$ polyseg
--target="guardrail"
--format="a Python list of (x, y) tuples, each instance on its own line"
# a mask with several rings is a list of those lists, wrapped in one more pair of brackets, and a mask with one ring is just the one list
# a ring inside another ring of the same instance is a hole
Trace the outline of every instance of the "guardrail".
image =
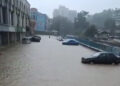
[(113, 54), (120, 56), (120, 47), (112, 46), (104, 44), (98, 43), (97, 43), (93, 41), (82, 39), (78, 39), (80, 42), (80, 44), (92, 49), (99, 51), (103, 51), (115, 53)]

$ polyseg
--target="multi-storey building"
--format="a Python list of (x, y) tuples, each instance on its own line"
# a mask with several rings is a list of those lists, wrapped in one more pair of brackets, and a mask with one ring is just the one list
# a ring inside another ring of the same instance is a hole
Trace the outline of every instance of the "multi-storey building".
[(35, 32), (39, 32), (46, 31), (46, 30), (47, 26), (46, 28), (48, 19), (49, 18), (45, 15), (47, 14), (43, 14), (39, 12), (38, 11), (36, 8), (31, 8), (31, 19), (35, 21), (36, 22), (35, 31)]
[(120, 9), (118, 9), (116, 8), (115, 12), (113, 14), (113, 19), (115, 20), (116, 26), (120, 26)]
[(74, 22), (75, 17), (77, 17), (77, 11), (73, 10), (71, 10), (67, 8), (64, 6), (60, 6), (59, 8), (54, 10), (53, 15), (53, 17), (62, 16), (67, 18), (72, 22)]
[(27, 0), (0, 0), (0, 45), (5, 45), (7, 44), (16, 42), (21, 40), (22, 37), (25, 32), (28, 31), (29, 24), (30, 14), (29, 16), (30, 12), (30, 5)]

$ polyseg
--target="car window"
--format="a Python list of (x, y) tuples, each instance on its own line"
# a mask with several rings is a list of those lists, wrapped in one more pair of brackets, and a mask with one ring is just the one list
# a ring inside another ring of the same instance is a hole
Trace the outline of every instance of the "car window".
[(93, 57), (97, 57), (101, 54), (99, 53), (97, 53), (93, 55)]
[(100, 54), (99, 58), (100, 56), (102, 58), (103, 57), (107, 57), (107, 54)]
[(69, 42), (73, 43), (75, 41), (71, 40)]
[(114, 59), (118, 58), (113, 54), (110, 54), (109, 53), (108, 58)]
[(108, 55), (111, 57), (117, 57), (113, 54)]

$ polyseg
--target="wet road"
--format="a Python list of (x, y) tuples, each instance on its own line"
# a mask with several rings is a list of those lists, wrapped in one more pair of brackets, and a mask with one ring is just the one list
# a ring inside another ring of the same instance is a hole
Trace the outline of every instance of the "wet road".
[(49, 38), (44, 36), (42, 39), (41, 43), (33, 43), (29, 45), (18, 45), (14, 47), (4, 51), (2, 56), (0, 56), (0, 86), (120, 86), (120, 66), (110, 65), (87, 65), (81, 64), (81, 57), (86, 56), (88, 56), (94, 53), (96, 53), (95, 52), (82, 46), (64, 46), (58, 41), (53, 37), (50, 40)]

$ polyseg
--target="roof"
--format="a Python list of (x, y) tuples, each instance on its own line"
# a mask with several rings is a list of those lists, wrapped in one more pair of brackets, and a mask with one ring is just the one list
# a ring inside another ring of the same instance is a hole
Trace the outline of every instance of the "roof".
[(101, 54), (103, 53), (106, 54), (114, 54), (111, 52), (97, 52)]

